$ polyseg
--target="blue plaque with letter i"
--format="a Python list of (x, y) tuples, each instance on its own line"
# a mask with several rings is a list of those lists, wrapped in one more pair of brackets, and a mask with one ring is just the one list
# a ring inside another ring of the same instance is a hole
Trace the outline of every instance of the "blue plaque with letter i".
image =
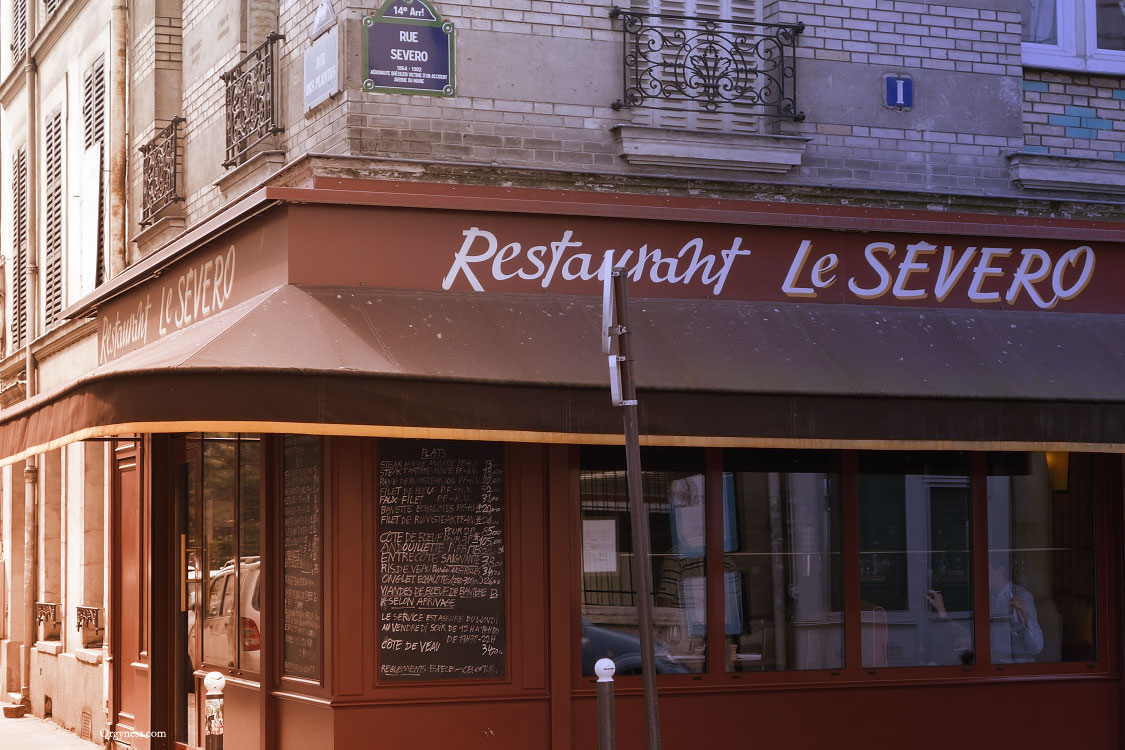
[(450, 97), (454, 92), (453, 50), (454, 28), (452, 23), (444, 21), (428, 0), (388, 0), (376, 14), (363, 18), (365, 75), (363, 83), (363, 90), (399, 94), (417, 94)]

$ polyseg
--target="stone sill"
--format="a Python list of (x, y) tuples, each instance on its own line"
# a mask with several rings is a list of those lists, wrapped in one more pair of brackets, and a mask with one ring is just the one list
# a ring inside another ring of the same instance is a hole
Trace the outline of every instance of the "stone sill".
[(65, 650), (61, 641), (43, 641), (41, 640), (36, 642), (35, 649), (41, 654), (48, 654), (57, 656)]
[(629, 164), (649, 166), (664, 166), (766, 172), (778, 174), (785, 173), (800, 165), (803, 154), (810, 139), (805, 137), (755, 134), (740, 134), (620, 125), (614, 127), (622, 150), (621, 155)]
[(169, 232), (179, 233), (186, 226), (186, 220), (180, 212), (181, 203), (177, 202), (175, 206), (175, 213), (169, 211), (170, 207), (166, 207), (151, 224), (143, 227), (129, 241), (142, 245), (152, 244), (154, 238), (162, 237)]
[(1021, 152), (1016, 152), (1008, 156), (1011, 180), (1027, 190), (1055, 190), (1095, 193), (1125, 194), (1125, 162), (1101, 159), (1059, 156)]
[(235, 192), (240, 192), (251, 185), (262, 181), (278, 171), (285, 165), (285, 152), (281, 150), (264, 150), (253, 155), (243, 163), (233, 167), (213, 184), (225, 195)]
[(86, 648), (80, 648), (72, 651), (73, 656), (80, 662), (92, 665), (100, 665), (104, 660), (105, 656), (104, 649)]

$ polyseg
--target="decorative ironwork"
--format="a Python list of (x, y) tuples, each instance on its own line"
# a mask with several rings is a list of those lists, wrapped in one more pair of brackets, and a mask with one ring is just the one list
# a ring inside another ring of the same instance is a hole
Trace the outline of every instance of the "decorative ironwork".
[(262, 44), (240, 61), (233, 69), (222, 74), (221, 78), (226, 84), (225, 108), (226, 112), (226, 160), (222, 166), (227, 167), (243, 162), (253, 147), (268, 137), (283, 131), (278, 122), (278, 97), (276, 77), (277, 63), (277, 41), (285, 39), (284, 35), (272, 32)]
[(186, 120), (181, 117), (175, 117), (165, 128), (146, 144), (139, 148), (143, 156), (142, 207), (141, 226), (150, 225), (159, 211), (174, 202), (182, 201), (183, 197), (179, 192), (180, 150), (179, 145), (179, 125)]
[(797, 111), (795, 99), (795, 58), (796, 38), (804, 29), (804, 24), (766, 24), (727, 19), (633, 12), (615, 7), (610, 12), (611, 18), (623, 18), (626, 40), (624, 52), (625, 88), (624, 99), (614, 103), (614, 108), (647, 106), (676, 110), (702, 109), (708, 112), (720, 112), (725, 105), (734, 103), (761, 107), (798, 122), (804, 120), (805, 113)]
[(57, 614), (59, 605), (55, 603), (37, 601), (35, 604), (36, 618), (37, 624), (42, 625), (46, 620), (50, 619), (54, 625), (59, 623)]
[(76, 606), (76, 629), (80, 632), (85, 626), (97, 631), (101, 630), (100, 625), (100, 608), (94, 607)]

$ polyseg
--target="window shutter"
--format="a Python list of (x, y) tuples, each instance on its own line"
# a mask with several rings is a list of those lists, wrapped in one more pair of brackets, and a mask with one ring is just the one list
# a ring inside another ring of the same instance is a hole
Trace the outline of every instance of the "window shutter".
[(45, 5), (48, 16), (52, 14), (58, 9), (62, 2), (62, 0), (45, 0)]
[(28, 31), (28, 0), (12, 0), (12, 36), (11, 47), (13, 58), (21, 56), (26, 50)]
[(13, 257), (12, 272), (11, 319), (11, 339), (13, 351), (27, 344), (28, 335), (27, 322), (27, 224), (28, 220), (27, 169), (26, 147), (20, 147), (13, 158), (13, 181), (12, 185), (13, 205), (12, 227), (13, 231), (12, 251)]
[(62, 159), (62, 120), (61, 111), (57, 111), (48, 117), (45, 127), (46, 155), (45, 187), (46, 195), (45, 216), (46, 220), (45, 233), (45, 284), (44, 315), (45, 325), (48, 329), (57, 324), (62, 309), (63, 273), (62, 254), (63, 237), (62, 222), (63, 218)]
[[(88, 149), (103, 142), (105, 129), (105, 74), (104, 59), (99, 59), (84, 75), (83, 100), (84, 146)], [(97, 195), (88, 197), (98, 203), (98, 218), (96, 244), (96, 285), (100, 286), (104, 281), (105, 208), (104, 179), (98, 179)], [(105, 149), (101, 148), (99, 160), (104, 160)], [(104, 164), (99, 164), (99, 174), (104, 174)]]
[[(661, 108), (659, 103), (652, 102), (653, 109), (642, 108), (634, 112), (634, 123), (660, 127), (746, 133), (758, 132), (761, 114), (756, 107), (735, 102), (722, 105), (717, 112), (707, 112), (699, 105), (680, 103), (676, 105), (687, 109), (674, 110)], [(631, 9), (640, 12), (752, 22), (757, 21), (758, 0), (631, 0)], [(689, 36), (698, 26), (698, 22), (673, 19), (653, 19), (655, 23), (671, 32), (683, 29)], [(727, 23), (720, 26), (725, 31), (731, 30)]]

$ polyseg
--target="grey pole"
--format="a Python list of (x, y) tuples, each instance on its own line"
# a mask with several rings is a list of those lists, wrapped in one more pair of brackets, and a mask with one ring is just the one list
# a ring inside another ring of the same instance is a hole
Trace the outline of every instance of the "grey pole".
[(204, 707), (204, 750), (224, 750), (224, 702), (223, 691), (225, 687), (225, 679), (222, 674), (216, 671), (212, 671), (204, 678), (204, 686), (206, 691)]
[(644, 506), (639, 445), (639, 424), (631, 349), (628, 312), (627, 277), (623, 268), (617, 268), (612, 272), (614, 301), (618, 323), (619, 363), (621, 374), (628, 489), (635, 571), (643, 680), (649, 750), (660, 750), (661, 744), (652, 623), (652, 589), (651, 550), (647, 512)]
[(615, 705), (615, 688), (613, 678), (615, 671), (615, 664), (611, 659), (602, 658), (595, 665), (595, 673), (598, 677), (597, 688), (598, 721), (599, 731), (599, 750), (616, 750)]

